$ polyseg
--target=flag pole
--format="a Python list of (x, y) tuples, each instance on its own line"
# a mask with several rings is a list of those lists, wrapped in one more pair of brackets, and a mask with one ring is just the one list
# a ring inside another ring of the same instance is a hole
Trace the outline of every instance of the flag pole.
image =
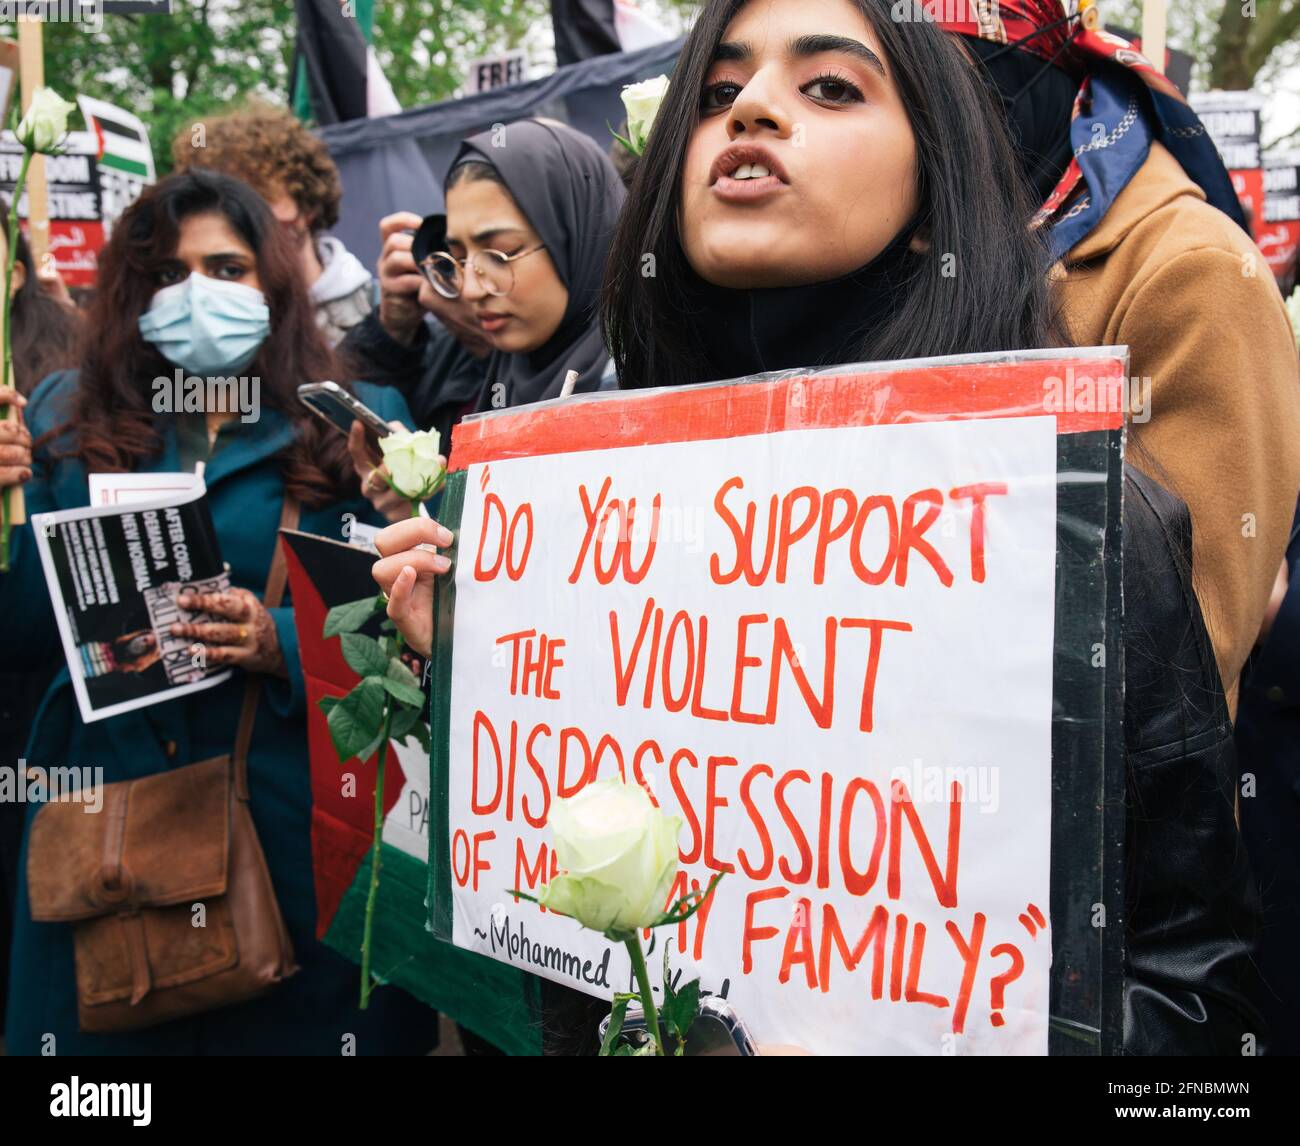
[[(45, 156), (38, 154), (32, 157), (27, 179), (27, 240), (37, 272), (45, 270), (48, 255), (50, 234)], [(21, 108), (24, 115), (29, 109), (35, 90), (44, 86), (43, 25), (39, 17), (19, 16), (18, 35), (20, 53)]]
[(1167, 19), (1167, 0), (1143, 0), (1142, 52), (1161, 75), (1165, 74), (1166, 37)]
[[(48, 257), (49, 237), (48, 196), (44, 155), (34, 155), (30, 163), (26, 185), (28, 229), (27, 240), (35, 269), (43, 270)], [(21, 98), (21, 110), (25, 114), (31, 103), (35, 90), (44, 84), (43, 27), (40, 18), (20, 13), (18, 17), (19, 75)], [(9, 491), (8, 519), (11, 526), (26, 522), (25, 501), (22, 486), (16, 486)], [(17, 388), (11, 364), (6, 381), (9, 386)], [(16, 215), (19, 205), (16, 197), (10, 208)]]

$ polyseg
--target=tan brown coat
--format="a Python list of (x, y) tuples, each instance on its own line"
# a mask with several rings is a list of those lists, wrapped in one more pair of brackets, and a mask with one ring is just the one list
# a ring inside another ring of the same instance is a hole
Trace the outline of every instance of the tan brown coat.
[(1239, 674), (1255, 639), (1286, 544), (1300, 486), (1300, 362), (1284, 305), (1262, 254), (1239, 227), (1211, 205), (1167, 150), (1154, 143), (1148, 160), (1116, 200), (1098, 228), (1067, 254), (1058, 287), (1071, 340), (1078, 345), (1128, 345), (1131, 353), (1130, 375), (1150, 379), (1150, 421), (1131, 424), (1128, 460), (1187, 502), (1193, 522), (1194, 582), (1215, 647), (1219, 668), (1234, 712)]

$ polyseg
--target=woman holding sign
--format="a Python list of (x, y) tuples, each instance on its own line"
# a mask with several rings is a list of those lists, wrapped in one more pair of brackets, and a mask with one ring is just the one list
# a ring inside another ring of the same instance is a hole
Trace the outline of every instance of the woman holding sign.
[[(87, 506), (89, 473), (178, 475), (202, 462), (207, 504), (231, 587), (178, 600), (197, 614), (162, 631), (201, 664), (236, 670), (220, 684), (87, 723), (81, 717), (67, 668), (54, 679), (31, 730), (26, 757), (36, 767), (93, 766), (103, 792), (123, 792), (125, 781), (156, 782), (229, 754), (246, 759), (246, 803), (292, 951), (283, 979), (258, 997), (129, 1030), (107, 1025), (86, 1029), (98, 972), (81, 947), (88, 926), (113, 924), (115, 918), (35, 923), (35, 902), (79, 893), (101, 854), (86, 835), (111, 819), (124, 839), (172, 841), (160, 865), (156, 849), (117, 855), (128, 886), (150, 886), (174, 873), (194, 890), (205, 852), (199, 841), (150, 809), (196, 802), (119, 798), (118, 815), (81, 815), (55, 843), (56, 860), (42, 863), (32, 847), (35, 809), (28, 815), (5, 1041), (10, 1054), (350, 1053), (418, 1052), (436, 1043), (436, 1016), (395, 988), (379, 987), (369, 1012), (357, 1011), (355, 966), (317, 940), (311, 860), (307, 706), (292, 607), (277, 597), (277, 528), (293, 518), (283, 507), (300, 506), (298, 529), (338, 537), (346, 520), (383, 521), (362, 495), (343, 435), (314, 418), (296, 397), (298, 383), (339, 378), (332, 352), (316, 325), (292, 247), (261, 198), (240, 180), (196, 170), (153, 186), (123, 214), (104, 253), (89, 329), (96, 332), (78, 371), (53, 374), (36, 387), (22, 412), (36, 444), (29, 460), (25, 434), (0, 451), (0, 485), (25, 481), (29, 514)], [(6, 620), (0, 631), (0, 665), (19, 671), (60, 641), (32, 525), (16, 530), (13, 569), (0, 580)], [(131, 1006), (149, 1012), (158, 991), (201, 980), (219, 964), (230, 928), (213, 897), (206, 914), (183, 932), (192, 942), (143, 940), (126, 975)], [(212, 386), (178, 410), (172, 402), (177, 375), (202, 382), (217, 376), (257, 385), (251, 410), (211, 402)], [(385, 417), (407, 421), (405, 402), (392, 390), (357, 385), (362, 399)], [(228, 843), (221, 878), (254, 865)]]
[[(610, 348), (621, 388), (698, 382), (784, 368), (1045, 346), (1056, 340), (1047, 290), (1047, 251), (1022, 225), (1032, 210), (1015, 176), (1010, 148), (977, 78), (956, 49), (925, 22), (894, 24), (885, 4), (822, 0), (814, 5), (759, 0), (744, 6), (733, 1), (707, 4), (686, 44), (619, 223), (607, 270), (605, 308)], [(447, 558), (414, 545), (449, 545), (450, 533), (433, 521), (411, 521), (384, 531), (376, 577), (391, 596), (389, 611), (415, 649), (429, 648), (433, 577), (449, 569)], [(460, 180), (481, 177), (477, 154), (466, 164), (463, 178), (454, 163), (448, 189), (448, 241), (466, 228), (455, 215)], [(755, 60), (748, 24), (770, 22), (770, 60)], [(730, 78), (742, 69), (753, 78), (747, 85)], [(784, 53), (786, 36), (798, 50)]]
[[(606, 331), (622, 387), (678, 385), (784, 369), (1042, 347), (1062, 343), (1048, 296), (1048, 251), (1025, 224), (1032, 214), (999, 113), (957, 44), (924, 19), (898, 21), (886, 0), (711, 0), (694, 26), (642, 157), (611, 253), (605, 296)], [(1223, 1050), (1259, 1026), (1244, 993), (1250, 970), (1251, 892), (1222, 783), (1226, 777), (1221, 694), (1198, 609), (1186, 583), (1188, 556), (1179, 536), (1186, 510), (1142, 475), (1130, 474), (1128, 579), (1131, 610), (1128, 730), (1133, 744), (1172, 743), (1178, 784), (1159, 783), (1168, 773), (1130, 756), (1130, 791), (1144, 814), (1130, 825), (1129, 945), (1143, 948), (1126, 966), (1126, 1044), (1136, 1051)], [(410, 521), (382, 532), (375, 578), (389, 594), (389, 613), (417, 650), (431, 645), (433, 579), (449, 569), (447, 557), (416, 545), (447, 546), (451, 533), (435, 522)], [(1158, 909), (1180, 922), (1168, 932), (1152, 925)]]

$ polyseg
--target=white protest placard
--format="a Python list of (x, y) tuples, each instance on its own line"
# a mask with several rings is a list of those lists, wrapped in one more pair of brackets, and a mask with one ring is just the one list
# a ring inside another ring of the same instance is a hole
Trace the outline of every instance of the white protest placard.
[(465, 94), (472, 95), (522, 83), (527, 79), (528, 66), (526, 50), (521, 48), (490, 56), (478, 58), (469, 62), (466, 69)]
[[(451, 464), (464, 472), (455, 573), (454, 634), (447, 663), (446, 836), (450, 936), (454, 942), (599, 997), (632, 987), (624, 948), (509, 894), (513, 887), (534, 893), (557, 869), (546, 822), (552, 803), (594, 780), (622, 776), (682, 820), (678, 897), (727, 871), (707, 909), (653, 939), (670, 945), (672, 970), (727, 998), (758, 1042), (801, 1045), (819, 1053), (1046, 1054), (1051, 970), (1052, 734), (1057, 555), (1057, 438), (1066, 421), (1114, 428), (1116, 414), (1049, 411), (1042, 367), (1011, 407), (991, 388), (978, 394), (958, 367), (930, 376), (931, 400), (894, 385), (875, 397), (909, 411), (902, 422), (865, 424), (852, 379), (813, 379), (671, 396), (687, 406), (617, 419), (599, 398), (569, 412), (505, 415), (496, 441), (491, 417), (458, 433)], [(626, 440), (667, 417), (685, 440)]]

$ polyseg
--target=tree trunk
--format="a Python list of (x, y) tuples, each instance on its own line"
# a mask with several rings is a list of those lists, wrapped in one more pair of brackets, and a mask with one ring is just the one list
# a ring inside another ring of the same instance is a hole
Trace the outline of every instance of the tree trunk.
[(1243, 0), (1226, 0), (1219, 21), (1210, 76), (1211, 87), (1227, 90), (1246, 90), (1252, 87), (1256, 76), (1275, 49), (1288, 42), (1300, 32), (1300, 0), (1293, 0), (1288, 6), (1285, 0), (1254, 0), (1252, 5)]
[(1234, 90), (1248, 90), (1252, 85), (1257, 69), (1249, 63), (1251, 40), (1257, 22), (1246, 15), (1239, 0), (1226, 0), (1220, 16), (1210, 76), (1210, 86), (1215, 89)]

